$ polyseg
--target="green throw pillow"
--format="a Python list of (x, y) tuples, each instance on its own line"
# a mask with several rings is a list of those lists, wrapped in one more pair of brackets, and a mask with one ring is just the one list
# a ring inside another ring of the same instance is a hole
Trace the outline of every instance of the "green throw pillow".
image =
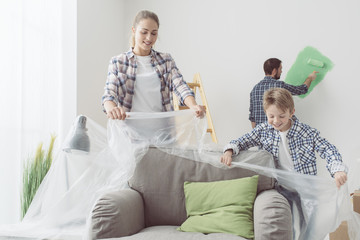
[(258, 177), (256, 174), (255, 176), (237, 179), (211, 182), (184, 182), (184, 188), (186, 209), (188, 218), (177, 230), (188, 232), (215, 233), (231, 233), (246, 238), (254, 238), (253, 215), (253, 206), (257, 191)]

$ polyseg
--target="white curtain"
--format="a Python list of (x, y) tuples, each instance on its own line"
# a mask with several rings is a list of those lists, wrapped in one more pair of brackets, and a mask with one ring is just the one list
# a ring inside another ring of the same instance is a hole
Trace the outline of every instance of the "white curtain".
[(0, 46), (0, 109), (1, 113), (0, 122), (0, 207), (0, 224), (9, 223), (17, 223), (20, 219), (20, 201), (21, 181), (23, 162), (30, 156), (34, 154), (37, 146), (42, 141), (47, 148), (51, 133), (62, 135), (61, 124), (63, 111), (62, 102), (63, 95), (62, 70), (62, 4), (60, 0), (0, 0), (0, 29), (1, 33)]

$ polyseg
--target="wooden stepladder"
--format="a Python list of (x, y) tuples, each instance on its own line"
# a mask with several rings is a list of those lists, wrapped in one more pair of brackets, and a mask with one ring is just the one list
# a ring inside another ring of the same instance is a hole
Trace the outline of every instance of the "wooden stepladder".
[[(202, 102), (202, 105), (205, 107), (207, 120), (208, 126), (207, 132), (211, 134), (212, 141), (216, 143), (218, 142), (214, 128), (212, 121), (210, 112), (205, 94), (201, 78), (199, 73), (194, 74), (193, 82), (191, 83), (187, 83), (188, 85), (193, 91), (196, 97), (196, 93), (197, 87), (199, 90), (199, 94), (201, 98)], [(190, 109), (186, 106), (180, 106), (179, 103), (178, 99), (174, 93), (173, 96), (174, 101), (173, 102), (175, 112), (179, 110)]]

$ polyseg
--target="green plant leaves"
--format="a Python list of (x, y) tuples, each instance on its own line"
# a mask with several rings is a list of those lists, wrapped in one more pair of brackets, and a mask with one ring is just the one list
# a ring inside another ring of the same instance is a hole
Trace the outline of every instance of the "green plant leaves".
[(46, 155), (43, 149), (43, 145), (41, 142), (37, 147), (35, 156), (28, 158), (24, 163), (23, 172), (21, 200), (21, 218), (23, 219), (37, 191), (42, 181), (50, 168), (52, 161), (52, 155), (54, 144), (56, 137), (55, 135), (51, 135), (50, 143)]

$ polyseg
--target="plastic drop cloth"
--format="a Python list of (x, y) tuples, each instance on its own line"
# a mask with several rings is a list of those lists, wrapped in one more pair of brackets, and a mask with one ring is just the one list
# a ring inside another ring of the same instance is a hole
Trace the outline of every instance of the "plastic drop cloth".
[[(220, 161), (222, 146), (211, 143), (206, 132), (206, 119), (198, 119), (191, 110), (157, 113), (129, 113), (129, 117), (123, 121), (110, 119), (106, 130), (91, 119), (87, 119), (87, 132), (90, 142), (90, 152), (86, 153), (78, 151), (61, 151), (57, 154), (49, 171), (39, 188), (31, 205), (26, 215), (21, 223), (13, 225), (5, 225), (0, 227), (0, 239), (6, 239), (10, 237), (22, 237), (40, 239), (50, 238), (61, 239), (91, 239), (90, 217), (92, 209), (97, 199), (105, 193), (127, 187), (127, 181), (133, 174), (136, 163), (147, 151), (149, 146), (154, 146), (171, 154), (182, 156), (195, 161), (207, 162), (217, 167), (226, 168)], [(251, 157), (251, 150), (239, 153), (250, 156), (243, 162), (233, 163), (232, 167), (240, 167), (250, 169), (264, 175), (276, 178), (281, 185), (299, 193), (306, 224), (301, 230), (298, 223), (298, 209), (293, 204), (294, 234), (296, 239), (324, 239), (328, 233), (334, 231), (342, 221), (347, 220), (351, 239), (360, 239), (360, 215), (352, 211), (347, 184), (337, 190), (334, 182), (327, 179), (274, 169), (272, 162), (257, 162), (256, 158)], [(76, 120), (63, 145), (67, 144), (76, 132)], [(182, 151), (182, 149), (192, 149), (195, 151)]]

